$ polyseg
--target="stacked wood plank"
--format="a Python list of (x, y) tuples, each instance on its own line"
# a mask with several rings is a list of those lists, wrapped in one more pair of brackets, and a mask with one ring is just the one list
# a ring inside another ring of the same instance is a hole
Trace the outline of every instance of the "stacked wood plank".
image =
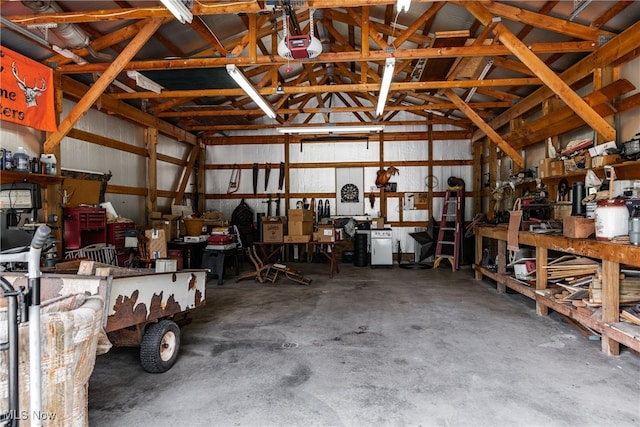
[(579, 281), (583, 278), (592, 276), (597, 273), (600, 266), (598, 262), (588, 258), (582, 257), (564, 256), (551, 262), (545, 267), (547, 270), (547, 277), (549, 281), (557, 280), (574, 281)]
[[(628, 304), (640, 302), (640, 277), (623, 277), (620, 279), (619, 292), (620, 304)], [(590, 288), (590, 294), (589, 303), (596, 305), (602, 303), (602, 278), (597, 274), (593, 279)]]
[(570, 304), (576, 307), (585, 307), (584, 300), (588, 299), (589, 295), (589, 286), (594, 276), (598, 271), (600, 264), (592, 259), (568, 255), (559, 258), (550, 262), (544, 267), (547, 271), (548, 280), (555, 285), (557, 290), (553, 295), (558, 302)]

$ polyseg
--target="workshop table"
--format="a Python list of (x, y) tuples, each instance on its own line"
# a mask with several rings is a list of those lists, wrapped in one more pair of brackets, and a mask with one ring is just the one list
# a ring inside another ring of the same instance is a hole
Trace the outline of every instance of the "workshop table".
[(260, 248), (261, 258), (265, 264), (272, 263), (278, 254), (282, 252), (283, 248), (285, 251), (290, 247), (295, 246), (300, 247), (304, 245), (307, 253), (311, 249), (317, 251), (325, 256), (329, 262), (330, 278), (333, 278), (334, 273), (339, 273), (339, 267), (335, 255), (335, 242), (323, 242), (312, 241), (308, 242), (254, 242), (254, 244)]
[(181, 252), (183, 263), (183, 268), (188, 269), (194, 269), (201, 268), (201, 262), (203, 250), (207, 244), (207, 241), (191, 242), (186, 242), (182, 240), (171, 240), (167, 242), (167, 249), (170, 250), (174, 249), (182, 251)]
[(201, 266), (210, 270), (211, 274), (217, 274), (217, 284), (222, 286), (225, 267), (225, 261), (229, 259), (233, 261), (235, 269), (235, 276), (239, 275), (238, 248), (238, 243), (231, 243), (224, 245), (207, 245), (202, 252)]

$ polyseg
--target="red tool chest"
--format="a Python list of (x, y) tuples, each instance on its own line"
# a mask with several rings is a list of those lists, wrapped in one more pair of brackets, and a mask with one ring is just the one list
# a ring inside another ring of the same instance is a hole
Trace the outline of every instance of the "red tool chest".
[(79, 249), (88, 245), (99, 243), (107, 243), (107, 235), (106, 212), (105, 208), (77, 207), (71, 208), (64, 208), (64, 246), (65, 250)]

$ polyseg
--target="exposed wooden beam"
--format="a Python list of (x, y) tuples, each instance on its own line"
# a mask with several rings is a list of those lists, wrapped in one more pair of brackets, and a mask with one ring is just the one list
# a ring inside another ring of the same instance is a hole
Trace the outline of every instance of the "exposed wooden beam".
[(174, 200), (174, 204), (182, 204), (187, 184), (190, 180), (190, 177), (200, 152), (200, 148), (199, 144), (196, 144), (191, 147), (189, 154), (188, 161), (186, 166), (183, 170), (183, 173), (179, 188), (177, 192)]
[(512, 6), (496, 1), (490, 2), (480, 2), (491, 14), (517, 22), (527, 24), (539, 28), (584, 40), (597, 41), (599, 36), (615, 36), (615, 34), (605, 31), (593, 27), (572, 22), (564, 19), (556, 18), (543, 14)]
[[(281, 57), (260, 55), (253, 62), (247, 57), (219, 58), (221, 57), (205, 58), (196, 57), (180, 59), (168, 59), (145, 61), (133, 61), (124, 68), (127, 70), (157, 70), (224, 67), (230, 63), (240, 66), (270, 65), (279, 66), (287, 64), (287, 60)], [(402, 49), (394, 51), (394, 56), (399, 60), (405, 59), (471, 57), (478, 56), (484, 57), (491, 56), (508, 56), (513, 54), (506, 46), (495, 44), (484, 46), (468, 46), (437, 48)], [(584, 53), (596, 51), (597, 46), (596, 42), (553, 42), (549, 43), (533, 43), (526, 46), (534, 54), (547, 54), (560, 52), (569, 53)], [(371, 51), (368, 58), (363, 58), (361, 52), (351, 49), (351, 51), (323, 53), (313, 59), (304, 60), (308, 63), (328, 63), (366, 61), (383, 61), (390, 55), (382, 50)], [(59, 67), (59, 71), (65, 74), (87, 73), (104, 71), (108, 65), (103, 63), (93, 63), (84, 65), (70, 64)], [(248, 37), (234, 49), (234, 53), (241, 52), (248, 42)]]
[[(606, 66), (616, 60), (616, 59), (629, 53), (640, 47), (640, 22), (637, 22), (623, 32), (606, 43), (596, 51), (590, 54), (560, 74), (560, 78), (567, 84), (573, 84), (592, 73), (595, 68)], [(543, 86), (519, 102), (513, 107), (493, 120), (490, 124), (493, 129), (499, 129), (511, 120), (524, 114), (539, 105), (546, 99), (554, 95), (553, 91), (549, 87)], [(473, 142), (478, 141), (483, 137), (482, 132), (479, 131), (474, 133)]]
[[(580, 96), (576, 94), (566, 82), (546, 66), (542, 60), (528, 49), (504, 24), (498, 23), (495, 28), (495, 33), (501, 42), (511, 50), (516, 57), (526, 65), (557, 95), (590, 126), (607, 141), (616, 139), (616, 130), (587, 104)], [(493, 21), (493, 16), (483, 4), (474, 2), (464, 2), (465, 7), (479, 20), (485, 25), (490, 25)]]
[(486, 133), (486, 134), (494, 143), (520, 167), (524, 167), (524, 162), (522, 156), (494, 130), (470, 107), (451, 89), (445, 89), (444, 94), (477, 126)]
[(153, 18), (148, 21), (146, 26), (136, 35), (122, 52), (111, 64), (94, 84), (74, 107), (60, 124), (57, 131), (49, 134), (44, 144), (44, 149), (45, 153), (51, 153), (60, 143), (64, 137), (74, 125), (99, 98), (104, 91), (125, 66), (163, 23), (164, 18)]
[[(166, 18), (174, 18), (173, 14), (163, 6), (148, 6), (132, 8), (77, 11), (52, 14), (8, 16), (6, 18), (18, 25), (29, 25), (53, 23), (81, 23), (107, 21), (111, 21), (115, 19), (129, 20), (136, 19), (145, 19), (161, 17)], [(192, 11), (194, 15), (208, 15), (225, 14), (248, 13), (256, 13), (262, 10), (257, 0), (238, 0), (231, 2), (198, 2), (194, 7)]]

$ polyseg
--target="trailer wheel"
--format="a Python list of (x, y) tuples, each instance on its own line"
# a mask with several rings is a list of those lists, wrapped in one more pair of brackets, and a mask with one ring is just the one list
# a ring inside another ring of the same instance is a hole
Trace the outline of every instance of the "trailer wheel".
[(141, 364), (144, 370), (150, 373), (161, 373), (165, 372), (171, 368), (176, 360), (180, 344), (180, 330), (177, 324), (170, 320), (164, 319), (156, 323), (149, 325), (143, 336), (140, 347), (140, 356)]

